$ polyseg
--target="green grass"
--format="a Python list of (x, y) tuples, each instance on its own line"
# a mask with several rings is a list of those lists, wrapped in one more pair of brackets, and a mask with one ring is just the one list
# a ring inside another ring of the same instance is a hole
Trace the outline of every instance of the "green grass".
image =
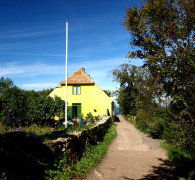
[(56, 129), (53, 129), (53, 131), (50, 127), (46, 126), (38, 126), (34, 124), (35, 125), (31, 125), (31, 126), (26, 128), (25, 131), (28, 133), (33, 133), (39, 135), (49, 134), (47, 136), (43, 137), (42, 138), (42, 142), (49, 142), (51, 140), (49, 135), (53, 133), (52, 132), (60, 131), (62, 133), (67, 134), (65, 133), (69, 134), (75, 131), (82, 131), (86, 129), (89, 129), (95, 125), (95, 123), (87, 125), (79, 126), (81, 125), (75, 126), (69, 126), (69, 127), (65, 129), (65, 126), (63, 125), (60, 127)]
[(68, 165), (68, 162), (69, 160), (66, 155), (62, 156), (60, 161), (59, 161), (53, 166), (57, 169), (53, 170), (47, 170), (46, 175), (47, 173), (46, 179), (66, 179), (66, 180), (74, 178), (75, 179), (79, 179), (83, 177), (89, 170), (99, 164), (100, 160), (104, 157), (107, 151), (109, 145), (116, 136), (116, 124), (113, 124), (109, 129), (107, 134), (105, 136), (103, 141), (94, 146), (92, 146), (87, 150), (84, 152), (82, 157), (79, 161), (74, 164)]
[(195, 179), (195, 153), (193, 152), (186, 152), (182, 150), (179, 149), (173, 145), (166, 142), (166, 140), (161, 140), (161, 147), (167, 150), (167, 154), (168, 156), (177, 167), (183, 175), (189, 180)]
[[(19, 129), (21, 130), (22, 129), (27, 133), (33, 133), (38, 135), (42, 135), (48, 133), (46, 134), (50, 134), (54, 131), (60, 131), (64, 130), (66, 133), (70, 133), (74, 131), (81, 131), (86, 129), (90, 129), (91, 127), (95, 126), (95, 123), (92, 123), (92, 124), (80, 126), (81, 125), (75, 126), (69, 126), (65, 131), (65, 127), (63, 125), (60, 127), (56, 129), (52, 129), (51, 127), (44, 125), (46, 126), (41, 126), (34, 124), (31, 125), (31, 126), (23, 128), (20, 127)], [(12, 129), (6, 130), (5, 126), (4, 126), (0, 124), (0, 134), (3, 134), (7, 132), (16, 131), (16, 127), (11, 130)]]
[(5, 132), (5, 127), (4, 126), (0, 124), (0, 134), (4, 134)]
[[(27, 133), (34, 133), (38, 135), (41, 135), (46, 133), (50, 134), (52, 133), (52, 129), (51, 131), (50, 127), (46, 126), (39, 126), (35, 124), (32, 125), (28, 127), (21, 127), (20, 126), (19, 131), (25, 131)], [(15, 127), (11, 129), (9, 127), (9, 129), (2, 125), (0, 125), (0, 134), (2, 134), (10, 132), (16, 131), (16, 127)]]
[[(75, 126), (69, 126), (66, 131), (68, 133), (70, 133), (74, 131), (82, 131), (86, 129), (90, 129), (91, 127), (95, 126), (95, 123), (91, 123), (91, 124), (80, 126), (81, 125)], [(64, 130), (64, 127), (63, 128)]]
[(25, 131), (28, 133), (34, 133), (38, 135), (47, 134), (45, 133), (51, 134), (52, 132), (52, 130), (47, 126), (38, 126), (35, 124), (34, 124), (30, 126), (25, 128)]

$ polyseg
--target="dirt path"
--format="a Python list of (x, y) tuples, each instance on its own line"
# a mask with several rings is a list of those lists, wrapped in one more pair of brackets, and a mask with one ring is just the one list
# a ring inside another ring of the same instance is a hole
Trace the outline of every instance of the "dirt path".
[(138, 131), (132, 124), (128, 122), (121, 116), (119, 116), (120, 121), (117, 127), (117, 136), (110, 146), (105, 157), (99, 165), (91, 171), (90, 171), (86, 177), (86, 180), (97, 180), (101, 179), (106, 180), (120, 180), (147, 179), (184, 179), (177, 176), (177, 173), (174, 166), (171, 163), (169, 159), (168, 159), (164, 150), (160, 149), (159, 140), (152, 139), (152, 138)]

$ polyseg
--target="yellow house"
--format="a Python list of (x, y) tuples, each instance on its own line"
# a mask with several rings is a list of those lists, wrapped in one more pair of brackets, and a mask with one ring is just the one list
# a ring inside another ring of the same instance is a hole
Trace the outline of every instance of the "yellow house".
[[(91, 76), (85, 73), (85, 68), (81, 68), (73, 74), (67, 78), (67, 93), (68, 115), (68, 119), (82, 116), (82, 114), (85, 118), (90, 111), (94, 116), (96, 116), (100, 115), (101, 117), (106, 116), (112, 116), (113, 106), (113, 102), (111, 98), (102, 90), (95, 84), (94, 80), (89, 77)], [(57, 96), (61, 98), (63, 100), (65, 100), (65, 81), (62, 81), (50, 94), (49, 96), (53, 97)]]

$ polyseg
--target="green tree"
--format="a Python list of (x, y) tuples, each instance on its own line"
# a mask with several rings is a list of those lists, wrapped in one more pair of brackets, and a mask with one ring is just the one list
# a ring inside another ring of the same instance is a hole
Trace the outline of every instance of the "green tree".
[(15, 86), (13, 87), (9, 87), (5, 89), (1, 98), (2, 101), (6, 101), (8, 103), (3, 103), (1, 108), (0, 115), (0, 122), (5, 125), (7, 120), (8, 115), (8, 111), (11, 110), (15, 121), (17, 121), (19, 125), (24, 126), (28, 126), (34, 123), (34, 124), (41, 125), (45, 125), (43, 124), (49, 125), (53, 124), (53, 120), (55, 115), (59, 116), (60, 117), (64, 117), (64, 101), (57, 97), (53, 98), (41, 95), (38, 93), (34, 91), (29, 91), (23, 90)]
[(136, 111), (136, 105), (137, 93), (137, 88), (135, 85), (135, 76), (137, 71), (137, 67), (135, 66), (131, 66), (127, 64), (122, 64), (117, 68), (112, 71), (112, 76), (114, 80), (115, 81), (120, 83), (120, 88), (115, 93), (117, 96), (117, 102), (119, 105), (119, 109), (121, 113), (122, 114), (126, 115), (131, 114), (135, 115)]
[[(194, 100), (195, 89), (194, 87), (195, 81), (194, 77), (195, 71), (195, 62), (194, 64), (195, 54), (194, 34), (195, 14), (195, 5), (193, 0), (146, 0), (142, 8), (139, 9), (135, 7), (127, 9), (127, 14), (125, 17), (124, 25), (129, 32), (131, 37), (131, 41), (130, 44), (135, 47), (135, 51), (130, 51), (128, 57), (133, 58), (140, 58), (145, 60), (144, 66), (148, 67), (153, 77), (157, 78), (159, 82), (163, 85), (166, 95), (171, 97), (170, 110), (173, 121), (169, 122), (169, 127), (173, 127), (172, 135), (169, 136), (170, 141), (177, 143), (179, 147), (187, 149), (193, 149), (193, 139), (195, 139), (195, 131), (194, 133), (195, 126), (194, 113), (195, 109)], [(179, 131), (183, 131), (180, 134)]]
[(1, 97), (6, 89), (13, 87), (13, 85), (14, 85), (12, 80), (8, 78), (1, 77), (0, 80), (0, 97)]
[(27, 125), (31, 125), (33, 123), (39, 124), (40, 123), (41, 125), (41, 120), (44, 114), (43, 101), (44, 103), (44, 97), (41, 97), (37, 92), (33, 91), (26, 91), (25, 94), (26, 92), (27, 102), (27, 108), (28, 110), (26, 112), (26, 121), (28, 121)]
[(12, 114), (15, 120), (16, 121), (20, 124), (24, 125), (25, 123), (24, 119), (25, 119), (26, 106), (26, 97), (23, 90), (19, 89), (18, 87), (14, 86), (15, 87), (8, 88), (5, 90), (1, 98), (4, 101), (8, 101), (8, 102), (3, 104), (2, 106), (1, 117), (1, 122), (6, 123), (8, 112), (10, 109), (12, 112)]
[(112, 92), (109, 90), (102, 90), (110, 97), (112, 97)]
[(56, 116), (58, 116), (60, 119), (65, 118), (65, 114), (64, 116), (65, 112), (65, 101), (63, 100), (59, 97), (55, 96), (54, 100), (55, 108), (55, 112), (54, 112)]
[(38, 94), (44, 97), (46, 97), (55, 89), (51, 88), (49, 89), (38, 91), (37, 92)]
[(136, 116), (136, 123), (139, 128), (145, 131), (147, 131), (151, 134), (155, 136), (161, 136), (164, 131), (162, 119), (162, 111), (163, 109), (160, 104), (163, 91), (161, 86), (156, 79), (152, 77), (148, 69), (149, 68), (144, 68), (140, 67), (132, 66), (128, 64), (123, 64), (113, 71), (112, 73), (114, 80), (120, 83), (120, 88), (116, 92), (118, 97), (117, 100), (121, 113), (125, 115), (130, 115)]

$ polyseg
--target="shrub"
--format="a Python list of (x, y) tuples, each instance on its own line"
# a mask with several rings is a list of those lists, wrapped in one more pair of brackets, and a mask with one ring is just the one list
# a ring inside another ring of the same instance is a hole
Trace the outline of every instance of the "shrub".
[(98, 121), (102, 118), (101, 117), (99, 114), (98, 116), (94, 116), (94, 118), (97, 122)]
[(53, 125), (53, 120), (55, 115), (56, 115), (62, 118), (64, 117), (64, 106), (65, 102), (59, 98), (57, 97), (54, 98), (42, 96), (36, 92), (34, 91), (26, 91), (19, 88), (15, 86), (10, 88), (5, 89), (1, 98), (2, 101), (7, 101), (7, 103), (5, 103), (1, 104), (0, 118), (0, 122), (4, 125), (6, 125), (6, 123), (8, 115), (8, 111), (11, 110), (12, 112), (13, 120), (19, 124), (21, 126), (29, 126), (34, 123), (38, 125)]
[(89, 119), (90, 123), (94, 123), (95, 121), (94, 117), (90, 111), (88, 114), (87, 112), (87, 118)]
[(165, 140), (162, 140), (161, 142), (161, 146), (166, 149), (168, 153), (167, 154), (168, 156), (173, 162), (177, 167), (180, 173), (181, 174), (186, 177), (190, 180), (194, 179), (195, 175), (195, 168), (194, 170), (195, 164), (195, 153), (193, 152), (188, 152), (178, 149), (178, 148), (174, 143), (174, 145), (169, 143)]

